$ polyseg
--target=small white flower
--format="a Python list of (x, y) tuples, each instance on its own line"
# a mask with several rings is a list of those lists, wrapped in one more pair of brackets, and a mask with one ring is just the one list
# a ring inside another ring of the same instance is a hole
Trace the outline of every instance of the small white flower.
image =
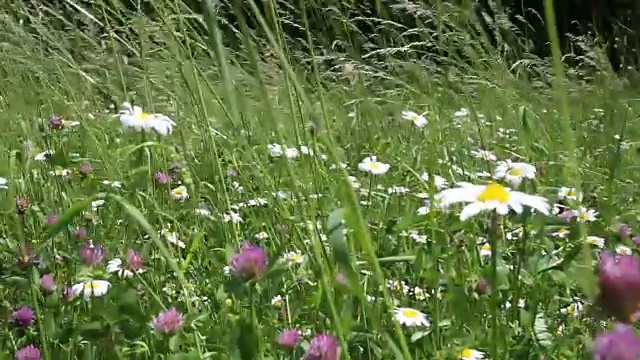
[(8, 180), (6, 178), (2, 177), (0, 177), (0, 189), (8, 189), (7, 183), (8, 185)]
[(187, 189), (184, 185), (182, 185), (172, 190), (171, 191), (171, 195), (172, 199), (180, 201), (184, 201), (188, 199), (189, 195)]
[(76, 284), (72, 286), (72, 293), (76, 296), (82, 293), (85, 300), (89, 300), (92, 296), (95, 297), (99, 297), (105, 295), (108, 291), (111, 285), (108, 281), (102, 280), (91, 280)]
[(483, 352), (473, 349), (469, 348), (465, 348), (460, 352), (460, 356), (459, 359), (462, 360), (481, 360), (485, 359), (485, 355)]
[(122, 183), (119, 181), (115, 181), (103, 180), (102, 183), (104, 185), (110, 186), (114, 188), (122, 188)]
[(329, 169), (331, 170), (346, 169), (348, 168), (348, 165), (340, 162), (340, 163), (330, 165)]
[(269, 236), (267, 232), (262, 231), (254, 235), (254, 239), (255, 238), (259, 240), (264, 240), (268, 238)]
[(283, 296), (278, 295), (271, 299), (271, 305), (277, 308), (279, 308), (283, 306), (284, 305), (284, 301), (282, 297)]
[(299, 156), (299, 152), (297, 148), (291, 148), (287, 147), (284, 151), (284, 154), (286, 158), (291, 159), (295, 159)]
[(462, 210), (459, 218), (463, 221), (484, 211), (495, 210), (498, 214), (507, 215), (510, 209), (520, 214), (523, 210), (523, 206), (527, 206), (539, 211), (545, 215), (549, 215), (550, 207), (546, 198), (511, 190), (497, 183), (491, 183), (487, 185), (474, 185), (444, 190), (436, 195), (436, 199), (440, 201), (442, 206), (447, 207), (452, 204), (462, 202), (469, 203)]
[(484, 258), (489, 257), (492, 255), (492, 251), (491, 247), (489, 243), (484, 243), (484, 244), (480, 246), (479, 252), (480, 256)]
[(232, 270), (230, 266), (224, 266), (223, 269), (223, 273), (226, 275), (230, 275)]
[(206, 217), (211, 216), (211, 212), (208, 208), (204, 207), (199, 207), (194, 210), (194, 211), (196, 215), (200, 216), (204, 216)]
[(618, 245), (615, 250), (617, 254), (630, 256), (631, 255), (633, 254), (632, 249), (628, 247), (623, 245)]
[(357, 178), (353, 176), (348, 176), (348, 179), (351, 185), (354, 189), (358, 189), (362, 186), (361, 185)]
[(479, 149), (478, 150), (474, 150), (470, 151), (470, 154), (476, 158), (485, 160), (490, 161), (496, 161), (497, 159), (496, 155), (492, 152), (487, 150)]
[(407, 284), (403, 281), (395, 280), (388, 280), (387, 283), (387, 287), (391, 290), (396, 292), (400, 292), (404, 294), (406, 294), (410, 292), (410, 287), (406, 285)]
[(301, 147), (300, 145), (300, 153), (311, 156), (315, 154), (314, 153), (313, 149), (312, 149), (307, 146), (302, 145)]
[(114, 258), (114, 259), (109, 261), (107, 264), (107, 272), (112, 273), (117, 273), (119, 277), (125, 278), (129, 278), (133, 276), (134, 274), (130, 270), (123, 268), (122, 267), (122, 260), (118, 258)]
[(233, 211), (231, 211), (228, 213), (223, 215), (223, 221), (226, 222), (231, 222), (235, 224), (243, 222), (243, 220), (241, 216), (237, 213)]
[(50, 175), (55, 176), (66, 177), (70, 175), (71, 174), (71, 170), (62, 168), (57, 168), (54, 170), (49, 172)]
[(50, 156), (54, 154), (54, 151), (52, 150), (47, 150), (38, 154), (34, 157), (34, 160), (39, 161), (43, 161), (47, 160)]
[(361, 171), (368, 172), (374, 175), (378, 175), (385, 174), (389, 169), (391, 165), (383, 163), (382, 162), (378, 162), (376, 156), (371, 156), (366, 158), (357, 166)]
[[(440, 190), (447, 187), (448, 183), (446, 179), (440, 176), (436, 175), (435, 174), (433, 178), (434, 184), (438, 190)], [(425, 172), (421, 175), (421, 179), (426, 183), (429, 184), (430, 182), (430, 177), (429, 173)]]
[(246, 202), (246, 205), (255, 207), (258, 206), (263, 206), (268, 204), (268, 202), (266, 199), (262, 198), (254, 198), (256, 199), (251, 199)]
[(391, 195), (392, 194), (405, 194), (409, 192), (410, 191), (408, 188), (401, 186), (394, 186), (387, 188), (387, 193)]
[(177, 246), (181, 248), (186, 248), (186, 244), (182, 241), (179, 238), (178, 234), (175, 232), (168, 231), (167, 229), (163, 229), (162, 231), (161, 229), (160, 235), (165, 237), (165, 238), (168, 242)]
[(426, 315), (418, 310), (411, 308), (395, 308), (394, 311), (394, 316), (397, 321), (401, 324), (407, 326), (420, 326), (429, 327), (430, 323)]
[(140, 106), (133, 106), (129, 103), (125, 102), (122, 109), (117, 116), (119, 117), (123, 127), (128, 128), (132, 128), (138, 131), (142, 131), (149, 132), (154, 131), (161, 135), (165, 136), (172, 133), (173, 128), (176, 124), (167, 116), (160, 114), (152, 114), (144, 112)]
[(468, 118), (470, 114), (467, 108), (461, 108), (453, 114), (455, 120), (460, 120), (464, 118)]
[(402, 114), (402, 118), (405, 120), (413, 122), (415, 126), (421, 128), (427, 125), (428, 123), (427, 119), (422, 115), (420, 115), (412, 111), (403, 111)]
[(282, 257), (282, 261), (290, 265), (296, 264), (300, 264), (304, 263), (306, 259), (304, 255), (299, 251), (290, 251), (292, 252), (285, 253)]
[(279, 157), (283, 155), (284, 153), (284, 151), (281, 145), (279, 144), (269, 144), (267, 147), (268, 151), (270, 156), (275, 157)]
[(584, 304), (581, 300), (577, 299), (573, 299), (575, 300), (569, 305), (561, 309), (561, 313), (564, 314), (576, 316), (579, 316), (582, 311), (584, 308)]
[(413, 290), (413, 294), (416, 300), (421, 301), (425, 300), (430, 297), (430, 294), (429, 294), (424, 290), (421, 288), (416, 286)]
[(580, 222), (592, 222), (596, 220), (597, 220), (598, 211), (592, 209), (588, 209), (584, 207), (580, 207), (577, 211), (576, 216), (577, 221)]
[(553, 236), (557, 238), (565, 238), (570, 234), (570, 230), (568, 228), (564, 227), (562, 227), (555, 232), (551, 234)]
[(558, 191), (558, 198), (562, 200), (563, 199), (567, 199), (576, 201), (580, 202), (582, 199), (582, 194), (578, 192), (575, 188), (561, 187)]
[(105, 204), (105, 200), (99, 199), (101, 200), (96, 200), (91, 203), (91, 206), (93, 211), (97, 210), (97, 209)]
[(586, 242), (600, 248), (604, 248), (605, 244), (605, 239), (601, 237), (595, 236), (587, 236), (586, 238)]
[(496, 169), (493, 176), (494, 179), (503, 179), (514, 186), (519, 186), (523, 179), (534, 179), (536, 175), (536, 170), (535, 166), (526, 163), (516, 162), (512, 162), (509, 160), (499, 163)]

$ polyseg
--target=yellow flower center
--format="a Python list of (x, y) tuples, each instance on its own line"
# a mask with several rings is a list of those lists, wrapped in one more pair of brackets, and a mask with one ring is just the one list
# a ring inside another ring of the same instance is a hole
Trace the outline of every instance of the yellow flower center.
[(93, 282), (89, 281), (91, 282), (85, 282), (84, 286), (84, 290), (89, 291), (91, 291), (99, 287), (99, 285), (97, 283)]
[(512, 168), (507, 171), (508, 175), (516, 177), (522, 177), (524, 174), (522, 170), (517, 168)]
[(419, 317), (420, 316), (420, 312), (414, 309), (405, 309), (402, 311), (402, 315), (407, 318), (411, 318), (414, 319)]
[(141, 114), (134, 115), (135, 118), (139, 120), (144, 121), (148, 120), (153, 117), (151, 114), (144, 112), (139, 113)]
[(375, 170), (377, 170), (381, 168), (380, 164), (376, 162), (373, 162), (369, 164), (370, 169)]
[(466, 348), (462, 350), (460, 354), (460, 357), (464, 359), (469, 359), (473, 357), (473, 350), (468, 348)]
[(590, 213), (586, 212), (585, 213), (581, 213), (580, 216), (581, 219), (586, 220), (590, 219), (591, 217)]
[(508, 190), (500, 184), (494, 183), (489, 183), (482, 192), (478, 195), (477, 200), (481, 202), (497, 201), (498, 202), (504, 204), (508, 202), (510, 198), (510, 194)]
[(558, 234), (563, 235), (569, 233), (569, 230), (566, 228), (560, 228), (557, 232)]
[(567, 192), (566, 196), (570, 197), (574, 197), (576, 194), (575, 190), (573, 189), (569, 189)]
[(300, 254), (295, 254), (290, 258), (291, 260), (291, 262), (301, 262), (303, 260), (303, 256)]
[(481, 248), (481, 250), (486, 251), (491, 251), (491, 247), (490, 244), (484, 244)]

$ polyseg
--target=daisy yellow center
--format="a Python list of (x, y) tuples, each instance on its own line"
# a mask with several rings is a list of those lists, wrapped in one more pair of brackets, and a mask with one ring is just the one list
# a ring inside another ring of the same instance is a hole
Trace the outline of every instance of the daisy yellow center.
[(302, 261), (303, 257), (301, 254), (295, 254), (291, 257), (291, 261), (294, 262), (298, 262)]
[(524, 175), (523, 171), (520, 169), (516, 168), (512, 168), (507, 171), (508, 175), (516, 177), (520, 177)]
[(86, 282), (84, 285), (84, 289), (89, 291), (94, 290), (100, 286), (96, 283), (92, 282)]
[(405, 309), (403, 310), (402, 311), (402, 315), (407, 318), (410, 318), (415, 319), (420, 317), (420, 312), (414, 309)]
[(482, 246), (481, 249), (482, 250), (487, 251), (491, 251), (491, 246), (488, 244), (486, 244)]
[(574, 189), (571, 189), (567, 191), (567, 196), (572, 197), (576, 195), (576, 193)]
[(569, 233), (569, 230), (566, 228), (562, 228), (558, 230), (559, 235), (560, 234), (564, 234)]
[(477, 197), (477, 201), (483, 202), (496, 201), (503, 204), (508, 202), (510, 198), (510, 194), (508, 190), (500, 184), (494, 183), (489, 183), (485, 188)]
[(376, 162), (373, 162), (369, 164), (369, 167), (374, 170), (377, 170), (381, 168), (380, 164)]
[(460, 357), (464, 359), (471, 358), (472, 358), (473, 354), (473, 350), (468, 348), (466, 348), (462, 350), (460, 354)]
[(184, 193), (185, 192), (181, 189), (176, 189), (175, 191), (174, 189), (174, 194), (177, 195), (183, 195)]
[(580, 213), (580, 218), (584, 220), (586, 220), (590, 219), (591, 216), (590, 213), (586, 212), (581, 214)]
[(139, 120), (145, 121), (148, 120), (153, 116), (151, 114), (144, 112), (142, 112), (134, 116)]

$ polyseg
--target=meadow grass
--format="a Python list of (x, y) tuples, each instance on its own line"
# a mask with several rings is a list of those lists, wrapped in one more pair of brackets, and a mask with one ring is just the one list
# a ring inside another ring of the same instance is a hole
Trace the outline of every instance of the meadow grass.
[[(637, 229), (637, 168), (638, 106), (632, 86), (604, 71), (588, 80), (557, 78), (559, 89), (515, 77), (497, 54), (470, 53), (471, 64), (439, 68), (389, 56), (378, 65), (353, 58), (332, 68), (299, 66), (283, 44), (283, 33), (266, 31), (264, 43), (246, 41), (242, 55), (223, 48), (215, 17), (204, 16), (210, 35), (204, 38), (191, 33), (186, 23), (166, 15), (160, 23), (139, 16), (126, 29), (112, 29), (100, 38), (83, 35), (83, 30), (58, 30), (31, 16), (29, 30), (14, 17), (4, 16), (2, 33), (0, 107), (3, 190), (2, 261), (2, 358), (12, 358), (19, 349), (34, 344), (45, 359), (297, 359), (308, 353), (316, 334), (327, 333), (337, 340), (343, 359), (481, 359), (589, 359), (591, 337), (609, 323), (590, 306), (597, 290), (593, 268), (595, 255), (603, 249), (634, 254), (633, 229)], [(505, 160), (535, 165), (535, 177), (511, 188), (545, 197), (553, 208), (547, 217), (539, 211), (500, 216), (487, 211), (462, 222), (459, 206), (439, 208), (436, 193), (465, 183), (486, 184)], [(176, 123), (167, 136), (123, 127), (118, 115), (123, 102), (133, 102), (149, 113), (165, 114)], [(256, 250), (242, 267), (232, 260), (245, 240), (262, 247), (268, 255), (268, 268), (262, 272), (260, 252)], [(76, 286), (76, 294), (68, 288), (94, 279), (110, 282), (102, 297)], [(292, 327), (303, 336), (292, 350), (276, 342), (281, 332)], [(183, 315), (181, 321), (149, 325), (158, 314), (173, 307)], [(419, 310), (428, 322), (405, 310), (405, 321), (418, 321), (413, 327), (393, 319), (398, 307)], [(34, 309), (33, 321), (17, 320), (15, 311), (24, 306)], [(560, 198), (561, 188), (575, 188), (579, 199)], [(331, 354), (307, 355), (306, 359), (336, 359)], [(568, 221), (558, 216), (573, 209), (579, 213)], [(362, 163), (373, 155), (380, 164)]]

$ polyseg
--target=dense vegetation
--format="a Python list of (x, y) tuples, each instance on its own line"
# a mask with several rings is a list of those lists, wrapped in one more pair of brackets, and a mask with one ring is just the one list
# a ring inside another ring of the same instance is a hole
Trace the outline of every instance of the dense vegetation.
[[(586, 30), (568, 36), (549, 25), (550, 58), (500, 8), (490, 23), (493, 41), (482, 28), (472, 1), (397, 2), (247, 2), (229, 3), (168, 1), (131, 3), (88, 1), (16, 2), (3, 2), (0, 23), (0, 118), (2, 122), (0, 176), (3, 221), (0, 232), (2, 332), (0, 358), (33, 359), (603, 359), (640, 359), (640, 341), (633, 329), (640, 300), (640, 277), (637, 168), (639, 126), (635, 70), (614, 73), (602, 42)], [(634, 29), (620, 28), (618, 41), (632, 43)], [(540, 15), (553, 25), (555, 11)], [(623, 55), (634, 58), (631, 44)]]

